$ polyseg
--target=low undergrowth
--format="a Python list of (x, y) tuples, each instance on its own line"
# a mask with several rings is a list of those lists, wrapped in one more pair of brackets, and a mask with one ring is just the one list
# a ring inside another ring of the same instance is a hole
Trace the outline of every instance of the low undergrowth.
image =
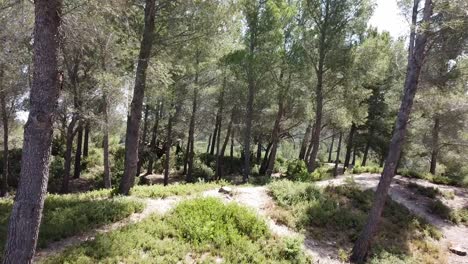
[[(127, 217), (136, 212), (141, 212), (144, 208), (144, 204), (134, 199), (120, 197), (108, 199), (95, 199), (95, 196), (105, 195), (102, 192), (98, 194), (93, 192), (89, 194), (83, 194), (77, 195), (73, 194), (67, 195), (48, 195), (45, 202), (42, 221), (39, 234), (38, 246), (43, 247), (52, 242), (90, 230), (102, 225), (118, 221)], [(6, 239), (7, 225), (13, 202), (12, 200), (2, 200), (0, 203), (0, 251), (3, 252), (4, 243)]]
[(214, 198), (198, 198), (193, 200), (182, 202), (168, 214), (164, 216), (153, 216), (139, 223), (106, 234), (100, 235), (93, 241), (85, 243), (80, 246), (66, 251), (62, 254), (46, 261), (46, 263), (215, 263), (220, 260), (224, 263), (310, 263), (301, 248), (302, 241), (298, 238), (278, 239), (270, 234), (264, 221), (259, 219), (252, 211), (233, 203), (225, 205), (220, 201)]
[[(305, 233), (320, 241), (336, 243), (336, 247), (346, 249), (340, 253), (340, 256), (349, 251), (364, 225), (373, 200), (373, 192), (360, 190), (351, 184), (340, 186), (329, 186), (322, 190), (309, 183), (297, 183), (284, 180), (274, 182), (269, 185), (271, 193), (278, 205), (271, 213), (271, 217), (280, 222)], [(390, 256), (407, 263), (413, 260), (419, 263), (440, 263), (444, 261), (443, 253), (430, 240), (437, 240), (441, 238), (441, 234), (437, 229), (411, 214), (406, 208), (392, 201), (388, 201), (384, 210), (379, 232), (371, 250), (371, 256), (375, 259), (373, 263), (395, 263), (391, 261), (384, 262)], [(378, 258), (383, 261), (376, 262)]]
[(430, 203), (429, 207), (429, 211), (432, 213), (437, 215), (443, 219), (447, 220), (455, 224), (463, 224), (468, 226), (468, 208), (464, 208), (456, 210), (451, 209), (451, 208), (444, 204), (441, 200), (437, 199), (435, 199)]
[(407, 186), (418, 194), (429, 197), (430, 198), (435, 198), (440, 195), (444, 195), (443, 194), (438, 188), (432, 187), (427, 187), (419, 185), (415, 183), (410, 182)]
[(382, 167), (374, 166), (364, 166), (356, 165), (351, 169), (351, 173), (353, 174), (370, 173), (382, 173), (383, 168)]
[(224, 180), (219, 182), (204, 182), (181, 184), (172, 184), (167, 186), (159, 185), (142, 185), (136, 186), (131, 189), (131, 195), (134, 196), (144, 198), (163, 198), (171, 196), (182, 195), (190, 195), (217, 188), (228, 185), (230, 184)]

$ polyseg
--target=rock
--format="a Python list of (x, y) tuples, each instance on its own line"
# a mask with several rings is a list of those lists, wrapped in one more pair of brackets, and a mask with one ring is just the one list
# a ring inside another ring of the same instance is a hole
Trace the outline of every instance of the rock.
[(220, 193), (231, 194), (232, 194), (232, 188), (224, 186), (222, 186), (219, 190)]
[(451, 252), (460, 256), (466, 256), (467, 254), (467, 253), (466, 249), (465, 249), (460, 246), (453, 246), (448, 249), (451, 251)]

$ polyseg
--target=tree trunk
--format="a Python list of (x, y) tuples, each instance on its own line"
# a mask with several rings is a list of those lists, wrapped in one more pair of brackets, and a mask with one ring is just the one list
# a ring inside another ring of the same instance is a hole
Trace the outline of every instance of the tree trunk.
[(83, 157), (88, 157), (89, 153), (89, 142), (90, 126), (90, 122), (88, 121), (87, 120), (85, 126), (84, 131), (84, 135), (83, 152)]
[[(413, 10), (411, 34), (409, 46), (408, 64), (404, 90), (404, 94), (396, 122), (387, 157), (379, 184), (375, 193), (375, 198), (366, 223), (352, 250), (351, 261), (360, 263), (365, 262), (372, 239), (376, 232), (378, 227), (380, 218), (388, 195), (388, 191), (392, 180), (395, 174), (395, 170), (406, 134), (407, 125), (414, 99), (418, 86), (419, 77), (425, 56), (426, 46), (428, 36), (426, 31), (422, 31), (415, 37), (415, 30), (417, 23), (417, 17), (419, 1), (415, 0)], [(422, 23), (429, 23), (432, 15), (432, 0), (425, 0)]]
[(267, 167), (269, 162), (270, 152), (272, 146), (272, 142), (270, 142), (267, 146), (266, 151), (265, 149), (264, 157), (261, 164), (259, 171), (260, 174), (262, 175), (266, 174)]
[(8, 193), (8, 188), (9, 166), (9, 150), (8, 146), (9, 136), (9, 117), (6, 102), (6, 95), (4, 87), (2, 87), (2, 83), (4, 74), (3, 69), (3, 65), (0, 65), (0, 97), (1, 111), (3, 127), (3, 170), (2, 177), (0, 185), (0, 197), (5, 197)]
[(262, 154), (261, 156), (262, 150), (262, 145), (260, 141), (258, 141), (257, 146), (256, 156), (255, 163), (259, 164), (261, 160)]
[(173, 117), (169, 115), (168, 120), (167, 134), (165, 150), (165, 154), (164, 173), (164, 186), (167, 186), (168, 184), (170, 169), (170, 151), (172, 143), (172, 119)]
[(357, 148), (355, 144), (353, 151), (353, 157), (351, 165), (354, 167), (355, 165), (357, 153)]
[[(189, 133), (187, 145), (186, 158), (186, 164), (184, 164), (184, 170), (186, 170), (186, 181), (188, 182), (192, 182), (193, 180), (193, 174), (194, 152), (194, 138), (195, 124), (197, 105), (198, 89), (199, 88), (195, 87), (194, 90), (192, 109), (192, 113), (190, 121), (189, 129)], [(198, 75), (195, 82), (197, 86), (198, 80)], [(187, 166), (187, 170), (185, 169)]]
[(211, 141), (210, 150), (209, 154), (214, 156), (216, 143), (217, 139), (219, 118), (219, 112), (218, 112), (215, 119), (215, 127), (214, 132), (213, 132)]
[(332, 154), (333, 150), (334, 142), (335, 135), (333, 131), (332, 130), (333, 135), (332, 133), (332, 139), (331, 144), (329, 148), (328, 158), (328, 162), (331, 163), (332, 161)]
[(366, 166), (367, 161), (368, 157), (368, 155), (370, 147), (370, 139), (368, 139), (366, 143), (366, 146), (364, 151), (363, 158), (361, 165), (364, 166)]
[(351, 127), (346, 148), (346, 152), (344, 166), (343, 168), (345, 169), (350, 167), (351, 154), (353, 146), (353, 138), (356, 130), (356, 126), (354, 122), (353, 122)]
[(61, 8), (61, 0), (35, 0), (35, 20), (33, 56), (34, 63), (33, 68), (33, 79), (30, 93), (29, 116), (24, 128), (24, 139), (22, 153), (21, 171), (19, 183), (10, 217), (3, 263), (31, 263), (35, 252), (47, 186), (49, 171), (49, 164), (51, 145), (53, 133), (53, 123), (60, 89), (59, 84), (61, 80), (57, 67), (58, 49), (58, 42)]
[(140, 141), (139, 149), (138, 154), (139, 156), (137, 166), (136, 176), (139, 177), (141, 173), (141, 168), (143, 164), (143, 154), (146, 142), (147, 135), (148, 121), (149, 111), (149, 107), (147, 103), (145, 106), (143, 122), (143, 132)]
[(150, 144), (150, 148), (151, 154), (149, 158), (148, 165), (147, 173), (145, 174), (149, 175), (153, 173), (153, 169), (154, 161), (155, 160), (154, 155), (156, 151), (157, 145), (157, 136), (159, 124), (159, 122), (161, 115), (162, 110), (161, 109), (161, 105), (158, 104), (156, 111), (155, 120), (152, 131), (152, 135)]
[(211, 144), (212, 134), (210, 134), (209, 137), (207, 147), (206, 152), (208, 155), (210, 148)]
[(155, 0), (146, 0), (144, 20), (145, 22), (143, 36), (141, 43), (138, 63), (136, 73), (135, 84), (130, 112), (128, 117), (126, 133), (125, 148), (125, 164), (124, 173), (119, 188), (119, 194), (128, 195), (130, 190), (134, 183), (137, 168), (138, 158), (138, 146), (139, 130), (141, 119), (142, 107), (146, 82), (146, 73), (151, 53), (153, 41), (153, 33), (155, 25), (155, 19), (156, 7)]
[(300, 160), (305, 160), (306, 153), (310, 137), (312, 126), (312, 121), (307, 127), (306, 131), (303, 138), (300, 150), (299, 157)]
[(64, 173), (62, 183), (61, 192), (63, 193), (67, 193), (68, 191), (71, 169), (72, 156), (73, 142), (77, 129), (75, 129), (75, 125), (78, 121), (79, 118), (77, 113), (74, 113), (71, 121), (67, 128), (66, 148), (64, 160)]
[(83, 136), (83, 128), (82, 121), (79, 121), (78, 128), (77, 141), (77, 145), (75, 155), (74, 174), (74, 178), (76, 179), (80, 177), (81, 171), (81, 163)]
[[(305, 162), (308, 163), (310, 155), (312, 149), (313, 143), (312, 138), (313, 140), (313, 133), (311, 133), (311, 137), (308, 142), (308, 145), (305, 157)], [(315, 122), (314, 125), (312, 127), (312, 131), (314, 131)]]
[(266, 175), (270, 177), (272, 173), (274, 168), (274, 165), (276, 158), (277, 149), (279, 141), (279, 136), (281, 129), (281, 120), (283, 116), (283, 107), (284, 109), (283, 100), (283, 96), (280, 96), (278, 106), (278, 111), (273, 130), (271, 139), (272, 145), (270, 154), (266, 170)]
[[(226, 74), (223, 79), (223, 83), (219, 102), (219, 110), (220, 116), (218, 122), (218, 133), (217, 138), (218, 138), (216, 146), (216, 159), (215, 178), (220, 180), (221, 176), (221, 158), (222, 160), (220, 145), (221, 140), (222, 120), (224, 108), (224, 97), (227, 79)], [(227, 138), (230, 135), (226, 135)]]
[(434, 175), (436, 174), (436, 170), (437, 160), (439, 148), (439, 136), (440, 124), (440, 120), (438, 116), (434, 117), (434, 125), (432, 133), (432, 148), (430, 166), (430, 173)]
[(340, 132), (339, 136), (337, 152), (335, 161), (334, 174), (335, 177), (339, 175), (339, 165), (340, 157), (341, 145), (343, 132)]
[(104, 171), (104, 184), (105, 188), (110, 188), (112, 187), (111, 176), (110, 166), (109, 153), (109, 145), (108, 112), (108, 104), (107, 93), (103, 91), (103, 100), (104, 104), (103, 109), (104, 114), (103, 145), (103, 149)]
[(216, 166), (219, 168), (219, 171), (217, 179), (220, 180), (222, 177), (224, 173), (224, 157), (227, 146), (232, 132), (233, 114), (231, 115), (231, 119), (228, 125), (226, 136), (219, 154), (219, 158), (220, 157), (218, 161), (219, 163), (220, 164)]
[(231, 134), (231, 138), (230, 153), (230, 157), (231, 161), (233, 160), (234, 156), (234, 129)]

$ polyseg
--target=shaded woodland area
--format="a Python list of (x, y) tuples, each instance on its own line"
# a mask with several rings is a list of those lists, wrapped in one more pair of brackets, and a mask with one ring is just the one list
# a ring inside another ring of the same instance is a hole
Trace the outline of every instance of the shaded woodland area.
[(407, 36), (398, 38), (369, 24), (377, 4), (370, 0), (101, 0), (39, 0), (31, 1), (0, 0), (0, 109), (1, 124), (0, 245), (3, 263), (318, 263), (325, 261), (364, 263), (467, 263), (468, 241), (463, 236), (468, 224), (468, 2), (464, 0), (397, 0), (399, 10), (408, 20)]

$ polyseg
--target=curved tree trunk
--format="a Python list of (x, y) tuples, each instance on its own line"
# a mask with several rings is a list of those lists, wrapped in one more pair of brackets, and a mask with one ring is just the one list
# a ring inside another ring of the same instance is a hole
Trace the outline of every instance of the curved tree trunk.
[(276, 155), (279, 141), (279, 136), (281, 129), (281, 120), (283, 116), (284, 106), (283, 102), (283, 98), (284, 97), (280, 96), (278, 107), (278, 111), (273, 130), (272, 135), (272, 140), (271, 138), (272, 145), (269, 158), (268, 159), (268, 163), (266, 169), (266, 175), (270, 177), (272, 173), (274, 168), (274, 164), (276, 159)]
[(146, 74), (153, 44), (154, 27), (155, 27), (156, 0), (146, 0), (144, 20), (145, 22), (143, 36), (141, 43), (135, 81), (135, 85), (133, 93), (133, 97), (127, 122), (125, 146), (125, 166), (124, 171), (119, 188), (119, 194), (128, 195), (131, 187), (133, 186), (137, 170), (138, 156), (138, 147), (139, 131), (141, 119), (142, 107), (144, 96), (146, 81)]
[(51, 145), (53, 133), (53, 116), (55, 112), (60, 89), (59, 84), (58, 63), (58, 42), (61, 8), (62, 1), (58, 0), (35, 0), (35, 22), (33, 52), (34, 68), (33, 79), (30, 94), (30, 106), (28, 120), (24, 128), (24, 140), (22, 154), (21, 171), (19, 183), (10, 217), (3, 263), (31, 263), (35, 252), (47, 186), (49, 171), (49, 164)]
[(73, 141), (77, 131), (77, 129), (75, 129), (75, 126), (78, 121), (79, 117), (77, 113), (74, 113), (71, 121), (67, 128), (66, 143), (66, 147), (64, 159), (64, 173), (62, 182), (61, 191), (63, 193), (67, 193), (69, 190), (69, 184), (71, 169), (73, 142)]
[(307, 127), (303, 138), (298, 158), (301, 160), (305, 160), (307, 149), (309, 141), (312, 128), (312, 121)]
[[(376, 191), (374, 201), (365, 226), (357, 240), (353, 248), (350, 260), (354, 262), (361, 263), (365, 261), (373, 237), (376, 233), (392, 180), (395, 174), (395, 170), (401, 153), (401, 149), (406, 135), (406, 130), (414, 99), (418, 86), (420, 72), (425, 56), (428, 34), (425, 30), (416, 35), (415, 30), (417, 22), (419, 0), (415, 0), (413, 8), (412, 25), (410, 39), (407, 71), (404, 90), (404, 94), (398, 114), (387, 158), (384, 167), (382, 175)], [(422, 23), (429, 23), (432, 15), (432, 0), (425, 0)]]

